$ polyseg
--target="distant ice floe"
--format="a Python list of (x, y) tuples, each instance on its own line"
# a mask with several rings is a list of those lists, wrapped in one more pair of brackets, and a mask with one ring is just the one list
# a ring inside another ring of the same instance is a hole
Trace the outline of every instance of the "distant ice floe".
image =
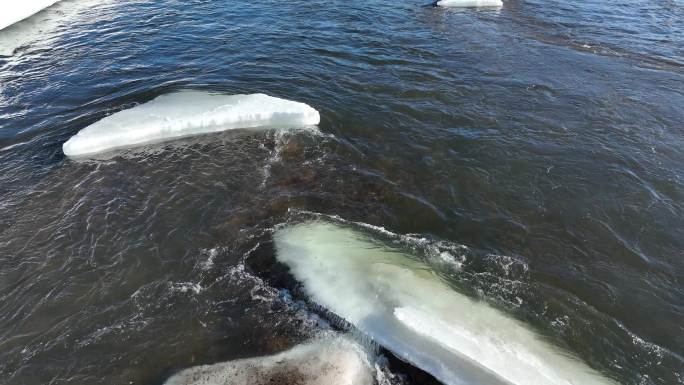
[(361, 346), (344, 337), (327, 337), (297, 346), (290, 350), (271, 356), (244, 359), (186, 369), (168, 379), (165, 385), (245, 385), (297, 384), (306, 385), (373, 385), (374, 370), (366, 352)]
[(0, 30), (5, 28), (27, 18), (44, 9), (54, 4), (60, 0), (27, 0), (21, 1), (6, 2), (12, 4), (4, 4), (0, 13)]
[(430, 373), (446, 384), (589, 385), (614, 383), (567, 352), (546, 342), (532, 330), (506, 314), (484, 303), (473, 300), (455, 291), (437, 276), (416, 256), (374, 238), (360, 230), (323, 221), (311, 221), (278, 228), (274, 235), (277, 259), (290, 267), (292, 273), (302, 284), (313, 300), (350, 323), (401, 358)]
[(160, 96), (153, 100), (130, 109), (115, 113), (83, 129), (62, 145), (64, 154), (71, 157), (90, 155), (116, 149), (164, 141), (171, 139), (238, 128), (299, 127), (317, 125), (320, 121), (320, 114), (315, 109), (306, 104), (274, 97), (263, 94), (235, 95), (225, 95), (196, 91), (184, 91)]
[(503, 6), (503, 2), (500, 0), (441, 0), (436, 2), (436, 5), (444, 7), (499, 7)]

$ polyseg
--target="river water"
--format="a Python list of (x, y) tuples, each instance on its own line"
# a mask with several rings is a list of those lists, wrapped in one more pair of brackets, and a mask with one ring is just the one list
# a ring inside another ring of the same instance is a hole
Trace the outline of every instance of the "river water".
[[(684, 3), (678, 0), (507, 0), (501, 9), (441, 9), (420, 0), (281, 1), (65, 0), (0, 34), (0, 163), (0, 383), (9, 384), (159, 384), (180, 368), (282, 351), (328, 326), (341, 329), (308, 299), (249, 260), (275, 226), (313, 216), (376, 226), (458, 252), (461, 272), (443, 277), (456, 290), (503, 311), (621, 384), (684, 384)], [(69, 160), (62, 154), (61, 145), (79, 130), (108, 115), (174, 91), (188, 89), (229, 94), (261, 92), (310, 104), (322, 114), (318, 129), (235, 130), (117, 152), (89, 160)]]

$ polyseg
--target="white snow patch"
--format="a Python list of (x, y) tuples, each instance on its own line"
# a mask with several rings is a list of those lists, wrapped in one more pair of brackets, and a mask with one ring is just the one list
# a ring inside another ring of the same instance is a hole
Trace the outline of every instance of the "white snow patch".
[(436, 4), (443, 7), (501, 7), (503, 4), (501, 0), (439, 0)]
[(258, 128), (275, 127), (282, 128), (312, 126), (320, 123), (320, 114), (307, 104), (278, 98), (262, 94), (236, 95), (225, 95), (196, 91), (183, 91), (160, 96), (151, 101), (111, 115), (83, 129), (63, 144), (63, 151), (65, 155), (74, 157), (94, 154), (111, 150), (195, 135), (241, 128)]
[(614, 383), (562, 349), (552, 346), (523, 324), (487, 304), (475, 301), (453, 290), (435, 274), (417, 257), (371, 237), (367, 233), (320, 220), (301, 224), (281, 227), (274, 234), (278, 259), (289, 266), (293, 275), (301, 282), (312, 299), (352, 324), (403, 359), (430, 373), (446, 384), (469, 384), (582, 385)]
[(165, 385), (242, 385), (291, 384), (314, 385), (373, 385), (373, 370), (367, 354), (361, 346), (344, 337), (328, 337), (297, 346), (287, 351), (271, 356), (251, 358), (195, 367), (184, 370), (168, 379)]

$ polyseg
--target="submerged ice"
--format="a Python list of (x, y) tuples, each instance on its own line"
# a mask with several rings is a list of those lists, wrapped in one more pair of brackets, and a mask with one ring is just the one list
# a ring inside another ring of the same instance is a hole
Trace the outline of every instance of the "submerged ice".
[(290, 267), (291, 272), (302, 284), (312, 299), (347, 321), (401, 358), (430, 373), (446, 384), (481, 384), (570, 385), (612, 384), (614, 383), (566, 352), (547, 343), (525, 325), (488, 305), (471, 299), (453, 290), (416, 257), (386, 244), (354, 229), (320, 221), (314, 221), (281, 228), (275, 234), (277, 259)]
[(250, 384), (255, 385), (288, 384), (311, 385), (373, 385), (373, 370), (366, 353), (359, 345), (343, 337), (328, 337), (297, 346), (287, 351), (271, 356), (244, 359), (186, 369), (168, 379), (165, 385), (239, 385)]
[(240, 128), (277, 127), (298, 127), (315, 125), (320, 122), (319, 113), (307, 104), (278, 98), (262, 94), (236, 95), (225, 95), (195, 91), (184, 91), (160, 96), (147, 103), (111, 115), (83, 129), (63, 144), (63, 153), (68, 156), (79, 156), (95, 154), (110, 150), (194, 135)]
[(501, 7), (503, 4), (501, 0), (441, 0), (437, 1), (436, 5), (446, 7)]

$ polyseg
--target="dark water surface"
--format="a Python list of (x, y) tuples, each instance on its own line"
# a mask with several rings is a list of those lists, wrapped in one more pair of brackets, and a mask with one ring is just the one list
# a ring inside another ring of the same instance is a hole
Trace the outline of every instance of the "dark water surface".
[[(591, 366), (623, 384), (683, 384), (684, 375), (684, 3), (677, 0), (508, 0), (501, 10), (447, 10), (426, 6), (424, 1), (117, 1), (68, 0), (0, 34), (0, 45), (20, 45), (12, 55), (0, 56), (0, 383), (9, 384), (155, 384), (182, 367), (280, 351), (312, 335), (321, 323), (314, 311), (273, 284), (246, 257), (275, 224), (295, 220), (304, 211), (337, 216), (428, 239), (435, 244), (465, 245), (463, 271), (448, 278), (455, 289), (486, 301), (533, 326), (555, 344), (574, 352)], [(184, 88), (233, 94), (259, 92), (305, 102), (322, 112), (319, 130), (239, 130), (114, 153), (96, 160), (75, 161), (64, 158), (60, 146), (77, 131), (111, 113)], [(20, 43), (6, 42), (11, 34), (23, 37)]]

